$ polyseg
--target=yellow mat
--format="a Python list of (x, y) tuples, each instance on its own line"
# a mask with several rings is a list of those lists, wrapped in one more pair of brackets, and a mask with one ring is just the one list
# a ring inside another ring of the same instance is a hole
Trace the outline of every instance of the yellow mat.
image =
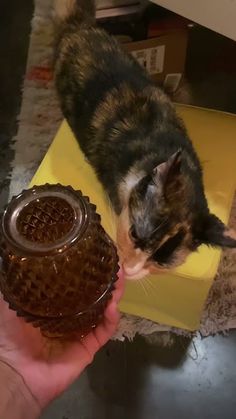
[[(147, 318), (160, 323), (195, 331), (199, 326), (201, 312), (210, 287), (217, 271), (220, 257), (220, 251), (202, 246), (197, 253), (191, 255), (185, 264), (170, 274), (152, 276), (141, 286), (139, 282), (128, 282), (125, 295), (120, 306), (122, 311)], [(221, 218), (224, 222), (228, 221), (236, 183), (236, 117), (224, 113), (184, 106), (178, 106), (177, 110), (186, 123), (189, 133), (198, 152), (204, 168), (204, 180), (210, 209)], [(115, 233), (115, 226), (111, 211), (107, 203), (101, 186), (97, 180), (95, 174), (86, 161), (67, 123), (64, 121), (55, 139), (31, 183), (33, 185), (48, 183), (60, 183), (64, 185), (71, 185), (90, 197), (91, 201), (97, 205), (97, 210), (101, 215), (104, 228), (114, 239)]]

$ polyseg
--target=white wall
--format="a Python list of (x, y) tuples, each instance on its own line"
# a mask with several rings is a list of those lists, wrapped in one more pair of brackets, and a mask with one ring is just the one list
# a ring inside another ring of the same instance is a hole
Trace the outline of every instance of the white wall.
[(236, 0), (150, 0), (157, 4), (175, 12), (200, 24), (226, 36), (236, 41)]

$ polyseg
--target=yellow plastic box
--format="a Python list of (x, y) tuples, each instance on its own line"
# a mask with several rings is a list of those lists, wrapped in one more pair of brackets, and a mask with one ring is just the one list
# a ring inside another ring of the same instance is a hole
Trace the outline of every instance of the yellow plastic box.
[[(123, 312), (144, 317), (160, 323), (190, 330), (196, 330), (199, 326), (202, 309), (218, 268), (220, 257), (220, 251), (202, 246), (197, 253), (190, 256), (185, 264), (176, 270), (168, 274), (149, 277), (144, 290), (139, 282), (127, 282), (125, 295), (120, 305)], [(224, 222), (228, 221), (236, 184), (236, 117), (219, 112), (184, 106), (178, 106), (177, 110), (186, 123), (190, 135), (200, 157), (204, 170), (204, 179), (208, 201), (211, 211), (218, 215)], [(114, 218), (107, 202), (101, 186), (96, 177), (94, 172), (85, 159), (67, 123), (63, 122), (50, 148), (32, 181), (32, 186), (46, 183), (71, 185), (90, 197), (91, 201), (97, 205), (97, 210), (101, 215), (104, 228), (114, 239), (116, 232)]]

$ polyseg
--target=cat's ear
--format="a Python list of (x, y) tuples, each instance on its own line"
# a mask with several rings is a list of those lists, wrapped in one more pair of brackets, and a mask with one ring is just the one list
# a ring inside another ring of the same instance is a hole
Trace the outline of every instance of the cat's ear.
[(162, 163), (155, 167), (152, 174), (152, 179), (155, 184), (159, 185), (160, 183), (164, 186), (174, 177), (178, 176), (180, 173), (182, 158), (182, 152), (183, 151), (179, 150), (171, 156), (167, 161)]
[(166, 201), (170, 207), (178, 207), (182, 201), (185, 195), (185, 189), (186, 183), (182, 174), (181, 168), (182, 162), (182, 151), (180, 150), (175, 153), (165, 162), (156, 167), (154, 171), (153, 178), (153, 182), (157, 185), (161, 186), (161, 190)]
[(198, 230), (196, 239), (200, 242), (209, 245), (217, 247), (223, 247), (236, 248), (236, 233), (226, 227), (222, 221), (213, 214), (208, 214), (210, 215), (205, 216), (203, 220), (201, 220), (201, 225), (200, 230)]

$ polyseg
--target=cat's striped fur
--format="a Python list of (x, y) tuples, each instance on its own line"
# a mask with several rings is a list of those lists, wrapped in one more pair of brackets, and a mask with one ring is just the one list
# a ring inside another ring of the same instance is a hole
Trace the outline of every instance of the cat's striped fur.
[(56, 38), (55, 57), (55, 80), (63, 112), (87, 158), (95, 170), (109, 197), (115, 211), (119, 218), (118, 233), (118, 246), (127, 276), (131, 278), (138, 278), (150, 272), (171, 268), (183, 262), (188, 254), (202, 243), (219, 246), (236, 246), (236, 240), (231, 237), (223, 224), (215, 216), (210, 214), (204, 192), (201, 166), (182, 121), (177, 116), (173, 105), (164, 92), (156, 86), (141, 66), (119, 46), (116, 40), (96, 26), (94, 0), (56, 0), (55, 5)]

